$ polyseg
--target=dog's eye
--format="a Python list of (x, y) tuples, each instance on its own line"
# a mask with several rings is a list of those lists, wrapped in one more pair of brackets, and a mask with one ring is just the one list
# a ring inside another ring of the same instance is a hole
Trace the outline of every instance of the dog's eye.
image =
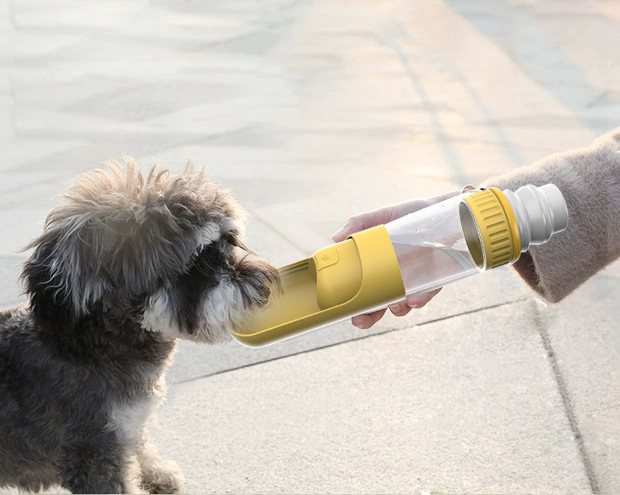
[(185, 267), (185, 271), (189, 270), (192, 266), (194, 266), (206, 250), (206, 246), (202, 245), (200, 245), (190, 256)]
[(230, 232), (226, 232), (223, 236), (223, 239), (229, 244), (233, 246), (240, 247), (242, 244), (238, 238), (238, 234), (234, 231), (228, 231)]
[(237, 232), (235, 231), (230, 231), (223, 235), (222, 238), (226, 243), (239, 249), (243, 251), (247, 254), (257, 254), (249, 248), (241, 241)]

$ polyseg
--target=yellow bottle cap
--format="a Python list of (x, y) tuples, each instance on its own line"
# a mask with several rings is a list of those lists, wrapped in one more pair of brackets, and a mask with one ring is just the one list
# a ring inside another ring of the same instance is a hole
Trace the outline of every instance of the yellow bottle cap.
[(471, 254), (478, 267), (486, 270), (516, 261), (520, 257), (521, 247), (518, 225), (513, 211), (507, 199), (502, 191), (496, 188), (490, 188), (464, 197), (460, 209), (461, 220), (466, 241)]

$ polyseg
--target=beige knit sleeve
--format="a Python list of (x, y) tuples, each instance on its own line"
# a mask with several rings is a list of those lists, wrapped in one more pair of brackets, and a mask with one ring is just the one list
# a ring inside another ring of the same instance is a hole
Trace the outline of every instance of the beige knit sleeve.
[(589, 147), (552, 155), (530, 166), (517, 169), (511, 173), (486, 180), (482, 186), (514, 190), (525, 184), (541, 185), (552, 183), (559, 187), (566, 200), (569, 213), (569, 222), (566, 231), (553, 235), (548, 243), (538, 246), (532, 246), (513, 266), (519, 275), (538, 293), (551, 303), (561, 300), (598, 271), (620, 256), (620, 127), (598, 139)]

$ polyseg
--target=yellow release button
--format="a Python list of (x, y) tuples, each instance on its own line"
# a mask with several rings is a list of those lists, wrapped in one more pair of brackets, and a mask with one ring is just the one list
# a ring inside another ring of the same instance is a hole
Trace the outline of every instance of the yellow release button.
[(339, 259), (338, 250), (336, 246), (330, 246), (332, 247), (325, 248), (315, 255), (315, 259), (316, 267), (317, 271), (335, 264), (338, 263)]

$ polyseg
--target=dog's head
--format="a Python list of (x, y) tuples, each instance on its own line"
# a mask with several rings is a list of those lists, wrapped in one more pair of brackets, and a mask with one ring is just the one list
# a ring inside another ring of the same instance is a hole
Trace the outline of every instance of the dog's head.
[(203, 172), (189, 167), (180, 175), (154, 169), (144, 177), (131, 159), (126, 159), (124, 165), (110, 163), (108, 171), (98, 170), (81, 175), (65, 196), (65, 204), (53, 210), (47, 217), (43, 234), (30, 245), (34, 250), (24, 267), (23, 277), (35, 317), (42, 326), (66, 327), (95, 311), (124, 311), (138, 319), (143, 328), (161, 333), (171, 338), (184, 338), (206, 342), (215, 342), (229, 337), (225, 327), (237, 323), (253, 310), (265, 304), (278, 277), (276, 269), (253, 255), (243, 244), (244, 217), (238, 204), (230, 194), (205, 177)]

